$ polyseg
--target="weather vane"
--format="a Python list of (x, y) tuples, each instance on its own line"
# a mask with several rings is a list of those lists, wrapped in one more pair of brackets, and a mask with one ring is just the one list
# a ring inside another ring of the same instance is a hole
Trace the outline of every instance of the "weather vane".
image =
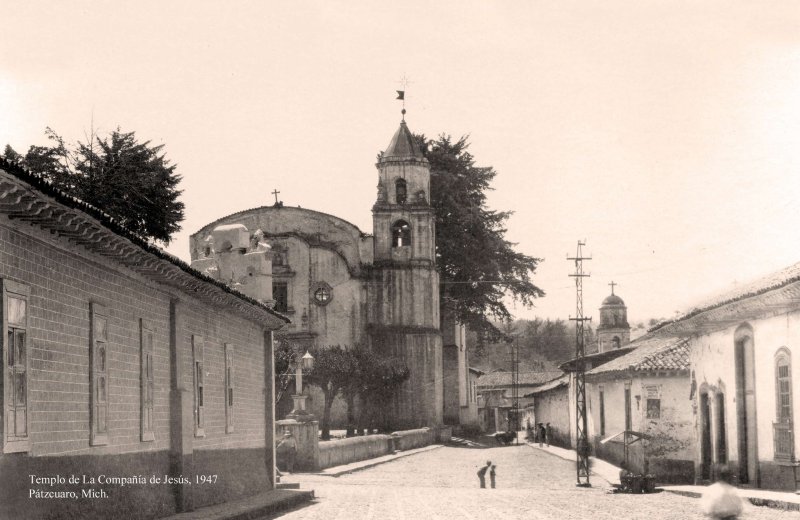
[(406, 113), (405, 104), (405, 90), (410, 83), (407, 77), (404, 74), (399, 82), (401, 86), (402, 90), (397, 90), (397, 100), (402, 100), (402, 108), (401, 112), (402, 116), (402, 120), (404, 121), (404, 117)]

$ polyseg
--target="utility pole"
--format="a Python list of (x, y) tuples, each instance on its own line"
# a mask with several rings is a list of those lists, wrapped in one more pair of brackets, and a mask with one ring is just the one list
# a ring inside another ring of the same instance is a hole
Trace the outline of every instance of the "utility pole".
[(582, 248), (586, 243), (579, 240), (577, 244), (577, 252), (575, 257), (567, 257), (567, 259), (575, 262), (575, 272), (568, 276), (575, 278), (576, 286), (576, 317), (569, 320), (576, 322), (576, 352), (575, 361), (576, 365), (574, 374), (576, 403), (576, 430), (577, 452), (577, 487), (590, 487), (589, 476), (589, 446), (588, 441), (585, 384), (585, 341), (584, 322), (592, 320), (583, 316), (583, 306), (582, 279), (591, 275), (583, 273), (583, 260), (591, 260), (591, 257), (583, 257)]
[[(518, 444), (518, 437), (520, 412), (519, 405), (519, 348), (517, 339), (513, 338), (510, 345), (511, 349), (512, 373), (512, 407), (511, 418), (513, 418), (513, 430), (515, 433), (516, 444)], [(509, 429), (512, 430), (511, 425), (509, 425)]]

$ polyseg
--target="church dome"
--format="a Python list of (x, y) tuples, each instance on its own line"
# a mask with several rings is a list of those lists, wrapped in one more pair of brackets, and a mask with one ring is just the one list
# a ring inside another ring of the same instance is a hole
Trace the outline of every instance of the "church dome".
[(603, 307), (608, 306), (625, 306), (624, 302), (618, 295), (612, 294), (603, 300), (602, 305)]

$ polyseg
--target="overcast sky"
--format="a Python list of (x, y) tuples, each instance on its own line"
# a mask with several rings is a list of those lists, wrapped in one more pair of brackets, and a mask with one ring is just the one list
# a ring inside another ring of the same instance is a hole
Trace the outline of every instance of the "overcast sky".
[(593, 259), (586, 263), (585, 314), (595, 316), (613, 278), (633, 321), (670, 316), (713, 294), (800, 260), (800, 3), (793, 1), (693, 1), (355, 2), (193, 2), (18, 2), (5, 6), (0, 41), (0, 146), (10, 143), (18, 152), (43, 142), (47, 125), (72, 141), (83, 138), (92, 124), (103, 133), (119, 127), (164, 147), (182, 177), (187, 219), (168, 251), (188, 261), (188, 236), (207, 223), (235, 211), (273, 203), (276, 188), (285, 204), (334, 213), (369, 233), (377, 180), (374, 157), (387, 146), (401, 118), (394, 93), (403, 75), (408, 78), (406, 119), (413, 132), (470, 136), (476, 161), (499, 171), (489, 201), (491, 208), (514, 211), (507, 233), (521, 251), (544, 259), (533, 279), (547, 294), (534, 309), (511, 308), (520, 317), (567, 317), (575, 314), (574, 286), (566, 257), (583, 238)]

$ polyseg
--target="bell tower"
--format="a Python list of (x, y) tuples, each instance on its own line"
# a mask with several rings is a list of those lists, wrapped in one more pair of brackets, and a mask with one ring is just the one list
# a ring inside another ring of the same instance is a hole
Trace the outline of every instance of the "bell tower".
[(377, 352), (403, 359), (410, 370), (411, 377), (403, 386), (390, 412), (398, 426), (410, 428), (442, 424), (443, 406), (442, 365), (442, 345), (439, 310), (439, 278), (435, 266), (435, 215), (430, 203), (430, 167), (403, 118), (388, 147), (378, 159), (378, 196), (373, 208), (374, 259), (368, 290), (369, 297), (368, 316), (370, 344)]
[(604, 299), (600, 308), (600, 323), (597, 329), (598, 352), (603, 352), (620, 348), (627, 346), (630, 342), (630, 326), (627, 320), (627, 308), (624, 302), (618, 295), (614, 294), (614, 288), (617, 284), (613, 280), (610, 284), (612, 291), (611, 295)]

